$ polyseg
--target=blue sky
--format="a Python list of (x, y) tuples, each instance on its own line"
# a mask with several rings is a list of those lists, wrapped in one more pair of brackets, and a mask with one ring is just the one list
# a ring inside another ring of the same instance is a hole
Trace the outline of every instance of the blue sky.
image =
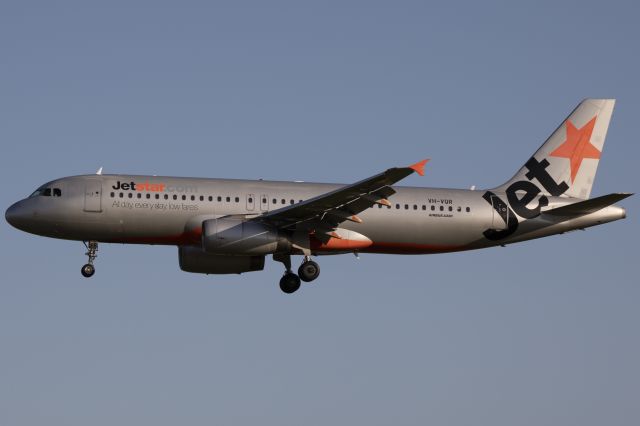
[[(264, 272), (236, 276), (197, 276), (179, 271), (175, 247), (101, 245), (96, 276), (87, 282), (78, 272), (85, 259), (81, 243), (40, 238), (0, 225), (3, 278), (0, 282), (0, 425), (233, 424), (299, 425), (360, 424), (626, 425), (639, 423), (640, 352), (637, 271), (638, 199), (624, 200), (628, 219), (582, 232), (478, 252), (413, 257), (370, 255), (321, 258), (322, 278), (288, 298), (277, 287), (282, 265), (269, 261)], [(0, 204), (5, 208), (48, 180), (67, 175), (91, 173), (103, 165), (105, 172), (341, 182), (352, 182), (394, 166), (430, 157), (426, 178), (408, 177), (408, 185), (464, 188), (497, 186), (511, 176), (583, 97), (612, 97), (618, 100), (592, 195), (636, 191), (638, 99), (638, 8), (633, 2), (184, 2), (5, 2), (0, 5)]]

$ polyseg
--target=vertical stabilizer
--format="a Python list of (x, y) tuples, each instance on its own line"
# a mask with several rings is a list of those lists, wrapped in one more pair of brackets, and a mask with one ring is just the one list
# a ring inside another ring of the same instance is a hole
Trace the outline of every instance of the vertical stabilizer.
[[(504, 190), (515, 182), (528, 180), (538, 184), (539, 188), (544, 188), (543, 193), (550, 195), (560, 195), (584, 199), (589, 198), (615, 103), (615, 99), (585, 99), (577, 107), (561, 124), (545, 142), (529, 161), (522, 167), (514, 177), (496, 190)], [(547, 173), (540, 173), (541, 167)], [(539, 181), (541, 178), (547, 182)]]

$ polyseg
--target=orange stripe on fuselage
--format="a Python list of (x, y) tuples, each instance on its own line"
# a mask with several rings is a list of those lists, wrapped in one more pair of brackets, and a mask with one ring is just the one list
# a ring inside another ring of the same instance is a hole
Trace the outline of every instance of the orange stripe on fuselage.
[(312, 235), (310, 237), (310, 247), (312, 251), (349, 251), (366, 249), (368, 247), (373, 243), (369, 240), (355, 240), (340, 238), (330, 238), (325, 244)]
[(466, 245), (444, 245), (422, 244), (408, 243), (386, 242), (373, 242), (372, 245), (360, 251), (366, 253), (395, 254), (431, 254), (462, 251), (468, 248)]
[[(386, 242), (374, 242), (331, 238), (327, 243), (323, 243), (311, 236), (310, 240), (311, 250), (314, 252), (345, 252), (356, 251), (364, 253), (395, 254), (431, 254), (462, 251), (470, 248), (464, 245), (441, 245), (408, 243)], [(195, 245), (201, 245), (202, 229), (197, 227), (191, 231), (176, 235), (130, 237), (104, 242), (142, 244), (174, 245), (178, 246)]]

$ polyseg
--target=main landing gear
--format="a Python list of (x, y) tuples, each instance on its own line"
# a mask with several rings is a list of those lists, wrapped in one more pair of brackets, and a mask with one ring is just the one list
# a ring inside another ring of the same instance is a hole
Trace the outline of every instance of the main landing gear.
[(279, 283), (281, 290), (285, 293), (289, 294), (293, 293), (299, 289), (301, 284), (301, 280), (305, 282), (310, 282), (318, 278), (320, 271), (319, 265), (315, 262), (311, 260), (309, 256), (305, 256), (304, 260), (298, 270), (298, 275), (292, 272), (291, 267), (291, 256), (287, 254), (274, 254), (274, 260), (283, 263), (285, 267), (285, 272)]
[(300, 266), (298, 270), (298, 274), (301, 280), (305, 282), (310, 282), (318, 278), (320, 272), (320, 268), (318, 264), (310, 259), (308, 256), (305, 256), (303, 263)]
[(97, 256), (98, 247), (98, 243), (95, 241), (89, 241), (87, 242), (83, 242), (87, 250), (86, 254), (88, 257), (88, 263), (82, 266), (81, 273), (84, 277), (89, 278), (94, 275), (95, 271), (95, 267), (94, 267), (93, 263)]

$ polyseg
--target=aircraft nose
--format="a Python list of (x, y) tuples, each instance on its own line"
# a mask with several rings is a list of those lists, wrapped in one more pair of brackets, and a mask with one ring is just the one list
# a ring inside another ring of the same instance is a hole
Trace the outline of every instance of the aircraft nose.
[(23, 223), (27, 216), (27, 214), (23, 206), (21, 206), (21, 202), (17, 202), (8, 208), (5, 213), (5, 218), (8, 223), (17, 228), (20, 229), (20, 225)]

